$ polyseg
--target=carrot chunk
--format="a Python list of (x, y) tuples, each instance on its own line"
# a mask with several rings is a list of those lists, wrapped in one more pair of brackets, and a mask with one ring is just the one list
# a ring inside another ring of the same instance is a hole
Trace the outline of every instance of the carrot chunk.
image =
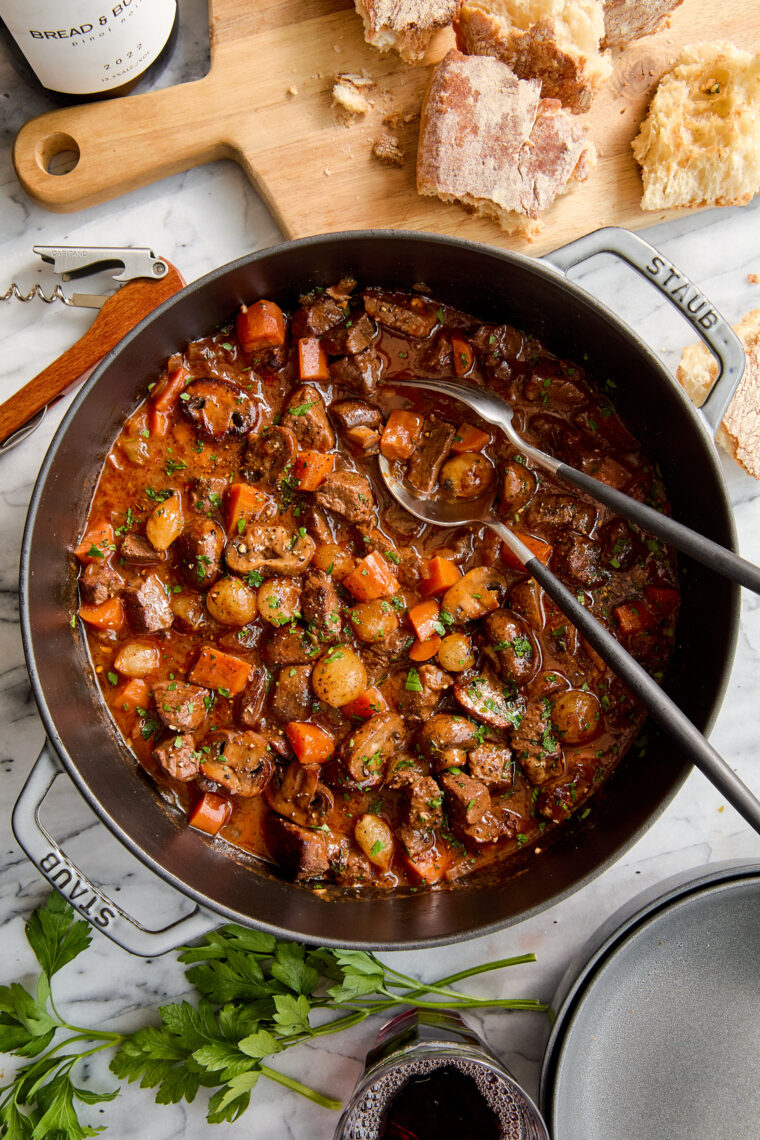
[(101, 629), (118, 630), (123, 624), (125, 617), (123, 605), (120, 598), (116, 597), (108, 599), (102, 603), (94, 605), (83, 604), (79, 608), (78, 613), (81, 618), (89, 624)]
[(421, 566), (420, 590), (422, 594), (427, 597), (431, 595), (442, 594), (462, 576), (458, 567), (451, 560), (437, 556)]
[(151, 406), (148, 413), (148, 424), (150, 436), (156, 438), (163, 438), (168, 434), (170, 425), (170, 416), (168, 412), (161, 411)]
[(312, 450), (302, 450), (298, 455), (294, 463), (293, 472), (294, 478), (298, 480), (298, 489), (304, 491), (313, 491), (317, 489), (326, 476), (334, 469), (335, 455)]
[(224, 696), (238, 694), (245, 688), (251, 673), (251, 667), (247, 662), (221, 651), (214, 646), (203, 645), (196, 663), (188, 678), (191, 683), (217, 690)]
[(131, 714), (135, 714), (138, 708), (144, 708), (149, 699), (150, 689), (146, 681), (141, 678), (129, 678), (114, 690), (111, 703), (116, 710)]
[(677, 609), (680, 603), (680, 592), (674, 588), (650, 585), (646, 587), (645, 593), (648, 602), (655, 612), (665, 618), (669, 618)]
[(194, 828), (210, 835), (216, 835), (228, 820), (232, 811), (232, 804), (229, 798), (210, 792), (205, 792), (189, 816), (189, 825)]
[(437, 849), (434, 847), (416, 857), (406, 854), (405, 859), (408, 868), (423, 882), (432, 885), (442, 880), (451, 862), (451, 852), (446, 848)]
[(313, 380), (329, 380), (328, 358), (318, 337), (307, 337), (298, 339), (298, 350), (299, 376), (302, 381)]
[(388, 703), (379, 688), (373, 686), (366, 689), (356, 698), (341, 708), (343, 714), (367, 719), (379, 712), (387, 712), (389, 708)]
[(187, 369), (181, 366), (169, 372), (156, 384), (151, 393), (150, 400), (154, 409), (158, 412), (168, 412), (176, 405), (181, 394), (191, 379), (191, 375)]
[(434, 657), (440, 647), (442, 639), (439, 635), (435, 634), (425, 640), (417, 639), (409, 651), (409, 658), (417, 663), (429, 660)]
[(260, 300), (249, 307), (243, 305), (236, 319), (236, 334), (243, 350), (248, 353), (261, 349), (282, 346), (285, 341), (285, 327), (283, 313), (276, 303), (266, 300)]
[(464, 421), (457, 429), (450, 449), (452, 453), (457, 454), (479, 452), (492, 440), (490, 434)]
[(75, 552), (76, 556), (83, 565), (94, 563), (102, 563), (115, 548), (115, 537), (112, 525), (107, 520), (90, 524)]
[(300, 763), (305, 765), (325, 763), (335, 752), (335, 741), (332, 734), (319, 726), (306, 722), (289, 722), (285, 728), (285, 733)]
[(230, 486), (227, 493), (226, 506), (226, 521), (228, 534), (238, 533), (241, 529), (240, 522), (249, 523), (256, 519), (270, 499), (267, 494), (247, 483), (238, 483)]
[(432, 598), (411, 608), (408, 615), (419, 640), (423, 642), (439, 632), (440, 614), (439, 603)]
[(628, 635), (645, 631), (652, 628), (655, 623), (653, 614), (644, 602), (629, 602), (615, 607), (613, 611), (622, 633)]
[[(515, 530), (513, 532), (544, 565), (548, 564), (552, 551), (551, 545), (539, 538), (521, 531)], [(524, 569), (523, 565), (516, 556), (506, 544), (502, 544), (501, 553), (501, 559), (508, 567), (520, 570)]]
[(471, 345), (461, 337), (452, 334), (451, 341), (453, 353), (454, 367), (457, 376), (461, 377), (471, 370), (474, 360), (474, 354)]
[(360, 560), (355, 569), (343, 579), (343, 584), (358, 601), (368, 601), (394, 594), (399, 590), (399, 584), (383, 557), (378, 552), (373, 552)]
[(391, 412), (382, 433), (380, 445), (381, 453), (388, 459), (405, 459), (411, 456), (420, 437), (423, 424), (423, 417), (415, 413), (396, 409)]

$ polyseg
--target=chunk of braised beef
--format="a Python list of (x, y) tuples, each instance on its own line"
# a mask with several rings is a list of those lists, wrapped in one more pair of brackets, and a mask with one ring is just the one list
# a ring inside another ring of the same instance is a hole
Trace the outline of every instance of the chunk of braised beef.
[(453, 352), (450, 339), (445, 334), (439, 334), (428, 344), (424, 347), (418, 358), (419, 366), (427, 372), (434, 374), (441, 374), (450, 375), (453, 371)]
[(101, 604), (110, 598), (120, 595), (124, 588), (124, 580), (111, 564), (107, 562), (88, 563), (79, 579), (79, 588), (82, 599), (86, 604), (95, 605)]
[(195, 743), (193, 736), (188, 734), (174, 735), (162, 740), (153, 750), (152, 755), (154, 759), (168, 775), (177, 780), (185, 782), (196, 778), (199, 774), (201, 753), (196, 750)]
[(588, 535), (593, 528), (596, 518), (596, 511), (593, 506), (566, 494), (542, 492), (534, 497), (527, 507), (523, 516), (523, 521), (528, 527), (542, 533), (571, 530)]
[(625, 520), (617, 518), (606, 523), (599, 529), (598, 538), (601, 547), (603, 564), (606, 568), (623, 572), (629, 570), (635, 562), (640, 550), (639, 542), (631, 528)]
[(126, 564), (139, 567), (159, 564), (167, 560), (167, 551), (157, 551), (145, 536), (133, 533), (124, 535), (119, 551), (119, 558)]
[(315, 659), (319, 652), (319, 646), (308, 636), (307, 631), (301, 626), (293, 623), (274, 630), (262, 644), (262, 655), (265, 661), (274, 665), (303, 665)]
[(229, 794), (244, 797), (258, 796), (264, 791), (274, 772), (274, 764), (265, 737), (251, 731), (240, 732), (233, 729), (221, 729), (205, 739), (203, 750), (202, 771), (205, 777), (214, 781)]
[(428, 765), (422, 762), (411, 754), (402, 752), (391, 757), (387, 763), (384, 786), (394, 791), (406, 788), (419, 779), (429, 775)]
[(331, 362), (329, 366), (330, 376), (334, 383), (344, 386), (366, 395), (371, 395), (375, 390), (382, 377), (383, 369), (383, 361), (380, 355), (374, 347), (369, 347), (362, 352), (354, 356), (341, 357)]
[(292, 721), (303, 721), (307, 719), (311, 711), (313, 696), (310, 683), (312, 665), (285, 665), (277, 671), (269, 696), (269, 708), (272, 715), (283, 724)]
[[(374, 685), (380, 678), (385, 676), (392, 665), (405, 659), (409, 649), (414, 641), (414, 635), (408, 630), (400, 627), (380, 642), (373, 642), (362, 646), (362, 658), (366, 666), (370, 682)], [(398, 686), (394, 678), (394, 693)]]
[(602, 564), (601, 550), (597, 542), (586, 535), (571, 532), (557, 536), (553, 546), (551, 560), (552, 569), (564, 580), (569, 579), (583, 586), (591, 588), (603, 582), (607, 574)]
[(314, 553), (315, 543), (309, 535), (292, 534), (284, 526), (250, 524), (241, 535), (233, 535), (227, 543), (224, 552), (226, 564), (234, 573), (245, 575), (255, 572), (265, 576), (276, 574), (287, 576), (299, 574), (306, 570)]
[(540, 413), (530, 417), (525, 434), (531, 442), (536, 441), (542, 449), (554, 456), (576, 467), (580, 467), (585, 456), (595, 453), (597, 449), (594, 440), (582, 431), (569, 425), (566, 420), (558, 416), (545, 413)]
[(404, 335), (422, 339), (429, 335), (437, 323), (436, 311), (420, 297), (399, 297), (394, 294), (389, 294), (367, 291), (362, 294), (366, 312), (385, 327), (399, 331)]
[(469, 334), (468, 338), (473, 347), (483, 356), (484, 362), (492, 362), (492, 366), (503, 360), (516, 360), (522, 351), (526, 339), (523, 333), (510, 325), (494, 325), (486, 324), (481, 326), (473, 333)]
[(321, 544), (332, 544), (335, 540), (331, 527), (327, 517), (321, 507), (309, 496), (304, 496), (300, 509), (299, 521), (316, 543)]
[(188, 731), (199, 728), (207, 715), (206, 701), (211, 697), (208, 689), (189, 683), (177, 680), (167, 680), (153, 685), (153, 695), (159, 720), (168, 728), (175, 731)]
[(371, 881), (373, 877), (372, 866), (364, 854), (349, 840), (345, 839), (341, 843), (336, 853), (330, 857), (330, 868), (335, 877), (337, 883), (343, 886), (351, 886), (360, 885)]
[(407, 821), (412, 828), (419, 829), (435, 828), (441, 826), (443, 819), (443, 795), (440, 784), (432, 777), (428, 776), (418, 779), (409, 785), (406, 792), (407, 798), (406, 811)]
[(491, 798), (487, 788), (480, 781), (465, 773), (447, 771), (439, 776), (439, 782), (444, 791), (447, 809), (452, 823), (470, 825), (479, 821), (491, 805)]
[(586, 766), (578, 764), (571, 764), (562, 779), (542, 787), (537, 803), (538, 811), (553, 822), (559, 823), (568, 818), (576, 811), (591, 789), (593, 778)]
[(322, 827), (334, 806), (334, 798), (331, 791), (320, 779), (320, 770), (318, 765), (304, 765), (294, 759), (283, 773), (276, 771), (266, 787), (264, 792), (267, 802), (272, 809), (303, 827)]
[(221, 379), (201, 379), (192, 381), (185, 389), (180, 405), (185, 415), (194, 422), (201, 433), (212, 439), (221, 439), (228, 434), (245, 434), (253, 428), (256, 420), (256, 408), (250, 396), (240, 387)]
[(511, 750), (507, 747), (489, 743), (483, 743), (469, 753), (468, 760), (468, 765), (471, 775), (490, 789), (507, 790), (512, 787), (514, 776), (514, 764)]
[(306, 881), (323, 878), (330, 870), (327, 845), (324, 833), (308, 829), (278, 815), (270, 814), (265, 821), (265, 840), (272, 856), (286, 874), (297, 881)]
[(312, 384), (301, 384), (293, 390), (283, 411), (282, 426), (292, 431), (301, 447), (324, 452), (331, 450), (335, 445), (335, 435), (329, 421), (323, 399), (317, 389)]
[(435, 832), (430, 828), (414, 828), (408, 823), (395, 828), (395, 835), (411, 859), (417, 859), (429, 852), (435, 842)]
[(394, 677), (394, 690), (395, 704), (402, 716), (425, 721), (435, 712), (445, 692), (452, 684), (451, 675), (432, 664), (426, 663), (416, 667), (411, 666), (408, 670), (403, 670)]
[(179, 557), (179, 570), (187, 585), (203, 588), (210, 586), (217, 580), (221, 572), (221, 558), (225, 546), (226, 536), (223, 528), (214, 518), (198, 517), (190, 520), (177, 541), (177, 549)]
[(441, 467), (448, 456), (456, 430), (454, 426), (446, 422), (426, 421), (423, 431), (421, 444), (415, 450), (409, 462), (407, 470), (407, 481), (412, 488), (420, 493), (429, 494), (437, 483)]
[(543, 697), (530, 701), (519, 724), (511, 729), (511, 744), (516, 759), (532, 784), (541, 785), (554, 776), (560, 768), (563, 757), (562, 748), (553, 730), (551, 718), (551, 703), (548, 698)]
[(350, 522), (357, 523), (366, 522), (372, 518), (374, 511), (374, 498), (369, 480), (363, 474), (347, 471), (333, 471), (325, 477), (315, 493), (316, 500), (320, 506), (341, 515)]
[(127, 619), (133, 631), (138, 633), (153, 632), (170, 628), (174, 619), (174, 615), (163, 582), (156, 574), (151, 573), (144, 577), (136, 577), (128, 581), (123, 593), (123, 598)]
[(316, 294), (314, 293), (302, 297), (300, 307), (294, 312), (291, 322), (291, 334), (296, 339), (307, 337), (321, 336), (334, 326), (341, 323), (346, 317), (345, 307), (325, 292)]
[(190, 504), (192, 508), (202, 514), (218, 518), (222, 508), (224, 496), (229, 484), (226, 479), (207, 476), (194, 478), (191, 484), (190, 493)]
[(246, 452), (243, 461), (243, 470), (247, 478), (254, 483), (263, 483), (271, 487), (278, 487), (282, 479), (292, 467), (298, 453), (298, 441), (294, 433), (290, 428), (278, 424), (266, 429), (259, 434), (249, 434)]
[(353, 315), (340, 324), (332, 327), (322, 338), (321, 342), (325, 352), (333, 356), (355, 356), (364, 351), (370, 346), (375, 334), (375, 325), (365, 313), (357, 316)]
[(375, 405), (359, 399), (347, 399), (331, 403), (329, 410), (330, 416), (337, 425), (342, 439), (348, 445), (366, 455), (375, 454), (379, 451), (380, 435), (383, 419), (380, 409)]
[(479, 846), (484, 844), (496, 842), (500, 839), (513, 837), (518, 833), (519, 819), (507, 810), (499, 806), (492, 800), (491, 808), (478, 820), (471, 824), (460, 825), (458, 829), (464, 839)]
[(333, 644), (340, 640), (342, 623), (340, 601), (332, 576), (312, 567), (308, 571), (304, 581), (301, 597), (301, 612), (310, 634), (322, 643)]
[(376, 552), (381, 553), (392, 566), (393, 570), (402, 586), (415, 586), (420, 578), (420, 570), (423, 560), (414, 548), (404, 545), (397, 545), (381, 531), (373, 527), (359, 524), (357, 528), (360, 538), (362, 555)]
[(427, 758), (436, 764), (440, 756), (448, 750), (457, 749), (468, 751), (477, 745), (479, 737), (478, 726), (468, 718), (458, 714), (438, 713), (429, 718), (416, 734), (415, 741), (418, 747)]
[(343, 741), (340, 750), (340, 757), (345, 768), (356, 784), (364, 788), (376, 787), (384, 780), (386, 763), (403, 748), (405, 737), (405, 725), (401, 717), (394, 713), (378, 713), (367, 720), (362, 726), (350, 729)]
[(523, 396), (530, 401), (543, 404), (549, 402), (553, 408), (566, 408), (579, 407), (590, 399), (590, 393), (577, 372), (575, 377), (566, 376), (557, 364), (550, 366), (547, 361), (543, 367), (539, 366), (523, 382)]

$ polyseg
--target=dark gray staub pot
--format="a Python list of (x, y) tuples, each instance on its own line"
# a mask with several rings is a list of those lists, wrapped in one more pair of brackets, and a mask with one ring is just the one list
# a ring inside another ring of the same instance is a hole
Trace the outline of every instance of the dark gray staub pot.
[[(433, 295), (488, 320), (508, 321), (534, 334), (561, 355), (584, 361), (597, 378), (614, 377), (620, 410), (661, 468), (676, 518), (728, 547), (735, 547), (734, 525), (711, 435), (742, 373), (743, 355), (730, 329), (696, 288), (647, 243), (625, 230), (598, 231), (540, 260), (431, 234), (362, 231), (316, 237), (289, 243), (241, 259), (193, 283), (154, 312), (111, 352), (80, 391), (51, 445), (34, 490), (24, 536), (20, 573), (23, 638), (30, 677), (49, 740), (16, 805), (13, 828), (21, 845), (42, 872), (94, 924), (134, 953), (159, 954), (224, 918), (311, 942), (354, 947), (397, 948), (452, 942), (520, 921), (578, 889), (620, 856), (660, 814), (691, 769), (672, 741), (651, 730), (644, 756), (633, 749), (595, 800), (586, 824), (551, 845), (520, 874), (449, 890), (380, 899), (329, 898), (289, 882), (193, 830), (159, 799), (118, 736), (92, 679), (84, 637), (69, 624), (76, 605), (74, 546), (80, 534), (101, 464), (126, 415), (132, 411), (168, 356), (229, 317), (242, 302), (264, 295), (293, 306), (299, 293), (353, 272), (363, 282), (404, 288), (422, 280)], [(198, 904), (190, 918), (157, 931), (138, 925), (79, 872), (39, 822), (38, 809), (55, 776), (65, 770), (107, 827), (152, 870)], [(718, 354), (721, 376), (701, 412), (696, 411), (654, 354), (619, 318), (564, 275), (571, 266), (602, 250), (618, 254), (671, 299)], [(720, 705), (733, 657), (738, 615), (738, 589), (706, 569), (682, 557), (683, 609), (666, 689), (698, 727), (707, 732)]]

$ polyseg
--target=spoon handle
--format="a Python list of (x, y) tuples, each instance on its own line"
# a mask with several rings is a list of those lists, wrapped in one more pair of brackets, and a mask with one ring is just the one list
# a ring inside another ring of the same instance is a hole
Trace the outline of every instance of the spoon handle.
[(564, 463), (551, 467), (558, 477), (583, 491), (635, 523), (649, 533), (658, 537), (716, 572), (756, 593), (760, 593), (760, 568), (740, 557), (724, 547), (667, 516), (596, 479)]
[(681, 746), (688, 756), (753, 828), (760, 833), (760, 802), (681, 710), (618, 641), (531, 552), (508, 528), (495, 519), (487, 523), (506, 543), (532, 575), (599, 654), (647, 708), (652, 716)]

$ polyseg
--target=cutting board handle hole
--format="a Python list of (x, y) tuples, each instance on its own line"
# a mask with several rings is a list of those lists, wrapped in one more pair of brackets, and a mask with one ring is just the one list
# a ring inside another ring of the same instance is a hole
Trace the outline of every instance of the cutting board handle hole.
[(66, 133), (58, 132), (39, 141), (37, 145), (35, 155), (38, 166), (46, 173), (55, 176), (63, 176), (73, 171), (78, 164), (80, 157), (80, 149), (75, 139)]

